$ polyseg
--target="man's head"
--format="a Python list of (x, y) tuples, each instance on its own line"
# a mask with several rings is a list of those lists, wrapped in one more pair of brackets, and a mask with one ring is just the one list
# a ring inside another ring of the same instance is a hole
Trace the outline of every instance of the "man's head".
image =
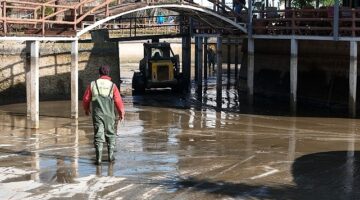
[(107, 77), (109, 75), (110, 71), (110, 67), (107, 65), (103, 65), (105, 66), (101, 66), (99, 69), (99, 72), (100, 76), (106, 75)]

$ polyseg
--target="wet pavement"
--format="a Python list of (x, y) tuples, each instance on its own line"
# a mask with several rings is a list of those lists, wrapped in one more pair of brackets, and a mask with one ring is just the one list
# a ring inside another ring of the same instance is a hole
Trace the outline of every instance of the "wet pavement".
[[(359, 137), (357, 133), (360, 126), (360, 121), (356, 119), (316, 117), (296, 117), (250, 114), (226, 111), (216, 112), (211, 103), (201, 108), (194, 106), (183, 98), (165, 93), (159, 96), (125, 97), (127, 114), (125, 123), (118, 126), (116, 162), (112, 165), (105, 162), (100, 168), (94, 165), (95, 154), (92, 143), (93, 136), (91, 120), (82, 115), (77, 122), (67, 118), (51, 117), (61, 113), (65, 116), (69, 114), (69, 102), (42, 102), (40, 107), (41, 113), (41, 129), (36, 131), (25, 129), (26, 123), (25, 117), (21, 113), (26, 109), (24, 104), (1, 106), (0, 109), (18, 114), (8, 114), (3, 111), (0, 115), (0, 129), (2, 137), (0, 141), (0, 199), (356, 199), (360, 199), (359, 186)], [(161, 106), (166, 100), (179, 102), (177, 108)], [(106, 149), (103, 154), (106, 160)]]
[[(204, 86), (204, 92), (199, 99), (193, 89), (189, 95), (174, 94), (167, 90), (150, 91), (140, 97), (128, 95), (132, 71), (130, 66), (122, 87), (127, 113), (125, 123), (118, 126), (116, 162), (110, 165), (106, 160), (107, 153), (104, 149), (105, 162), (100, 167), (95, 165), (95, 152), (93, 146), (93, 131), (91, 119), (81, 114), (77, 121), (69, 119), (70, 113), (70, 102), (64, 101), (40, 102), (40, 130), (26, 130), (25, 104), (19, 104), (0, 106), (0, 199), (148, 199), (207, 199), (360, 199), (359, 180), (360, 145), (358, 133), (360, 124), (359, 119), (350, 119), (340, 112), (306, 105), (307, 109), (302, 109), (300, 104), (296, 117), (289, 112), (288, 102), (277, 102), (256, 98), (254, 106), (246, 106), (246, 95), (234, 88), (234, 81), (224, 85), (220, 108), (216, 104), (215, 78), (211, 76)], [(227, 82), (225, 73), (223, 83)]]

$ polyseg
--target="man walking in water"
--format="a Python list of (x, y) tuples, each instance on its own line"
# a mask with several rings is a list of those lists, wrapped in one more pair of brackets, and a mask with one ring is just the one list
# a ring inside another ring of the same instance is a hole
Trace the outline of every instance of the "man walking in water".
[(115, 122), (116, 120), (115, 115), (115, 111), (114, 107), (116, 107), (119, 117), (120, 121), (124, 119), (125, 114), (123, 102), (118, 89), (109, 76), (110, 70), (109, 66), (101, 66), (99, 70), (100, 77), (96, 81), (92, 81), (90, 85), (86, 89), (83, 99), (83, 105), (85, 112), (87, 116), (91, 113), (90, 108), (90, 101), (92, 105), (92, 116), (94, 128), (94, 144), (96, 152), (96, 164), (100, 165), (102, 161), (102, 156), (103, 144), (106, 140), (108, 151), (108, 161), (112, 163), (115, 159), (114, 157), (115, 141), (116, 137)]

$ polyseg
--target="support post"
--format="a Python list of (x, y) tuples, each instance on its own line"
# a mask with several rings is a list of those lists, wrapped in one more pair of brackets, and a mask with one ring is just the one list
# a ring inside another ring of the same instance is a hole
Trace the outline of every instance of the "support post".
[(30, 124), (31, 128), (35, 129), (39, 128), (39, 52), (40, 42), (38, 41), (32, 41), (31, 44), (31, 67), (30, 72), (31, 76), (30, 95), (30, 119), (31, 123)]
[(26, 77), (25, 75), (26, 81), (26, 93), (27, 111), (27, 118), (30, 118), (31, 112), (31, 42), (27, 41), (26, 42), (26, 46), (25, 53), (26, 51), (25, 60), (25, 69)]
[(194, 55), (195, 63), (195, 81), (199, 80), (197, 79), (198, 77), (198, 61), (197, 63), (199, 55), (199, 50), (198, 50), (199, 48), (198, 43), (199, 37), (195, 36), (195, 57)]
[(202, 37), (198, 37), (197, 42), (197, 44), (196, 44), (198, 48), (197, 49), (198, 52), (196, 53), (198, 54), (196, 62), (197, 62), (197, 91), (198, 99), (202, 99), (202, 84), (203, 66), (203, 49), (202, 42), (203, 44), (203, 39)]
[(253, 14), (252, 5), (252, 1), (250, 0), (248, 0), (248, 37), (249, 39), (252, 38), (252, 23), (253, 19), (252, 21)]
[(295, 39), (291, 39), (291, 49), (290, 68), (290, 103), (291, 111), (294, 113), (296, 113), (297, 101), (297, 82), (298, 64), (298, 41)]
[(227, 76), (228, 86), (231, 82), (231, 79), (230, 81), (231, 77), (231, 49), (230, 38), (227, 38)]
[(334, 11), (333, 26), (333, 34), (334, 40), (338, 40), (339, 34), (339, 0), (335, 0), (334, 9), (333, 7)]
[(350, 58), (349, 77), (349, 113), (351, 117), (355, 117), (356, 115), (356, 99), (357, 79), (357, 42), (355, 41), (350, 41)]
[(78, 119), (78, 63), (79, 57), (78, 55), (79, 51), (78, 44), (78, 40), (76, 40), (72, 42), (71, 55), (71, 118), (76, 119)]
[(208, 46), (208, 38), (206, 37), (204, 37), (204, 53), (203, 60), (204, 66), (203, 64), (204, 72), (204, 80), (207, 80), (208, 78), (208, 57), (207, 59), (208, 50), (207, 52)]
[(217, 67), (216, 74), (217, 72), (216, 87), (216, 96), (217, 108), (220, 108), (221, 110), (222, 104), (222, 38), (223, 37), (219, 36), (217, 38), (216, 58), (217, 62)]
[(238, 72), (239, 56), (239, 50), (238, 52), (239, 48), (238, 41), (236, 41), (235, 48), (235, 53), (234, 51), (235, 57), (235, 79), (237, 83), (238, 81)]
[(182, 38), (182, 70), (184, 79), (184, 83), (185, 89), (187, 92), (190, 91), (191, 81), (191, 37), (189, 36), (185, 36), (183, 37)]
[(254, 87), (254, 39), (249, 38), (248, 41), (248, 52), (247, 75), (247, 86), (248, 100), (250, 105), (252, 105), (253, 101)]
[(118, 51), (117, 52), (118, 56), (118, 60), (119, 74), (119, 81), (120, 79), (119, 84), (119, 90), (121, 93), (121, 82), (122, 84), (121, 75), (121, 54), (120, 56), (121, 43), (119, 42), (117, 42)]

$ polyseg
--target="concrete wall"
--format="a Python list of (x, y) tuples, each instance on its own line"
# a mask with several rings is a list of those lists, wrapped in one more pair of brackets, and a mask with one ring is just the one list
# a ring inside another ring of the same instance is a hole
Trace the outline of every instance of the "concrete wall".
[[(43, 42), (40, 48), (40, 100), (66, 99), (70, 99), (70, 87), (71, 43), (61, 43)], [(0, 44), (0, 104), (23, 102), (26, 100), (25, 70), (29, 54), (26, 48), (26, 43), (22, 42), (5, 42)], [(98, 67), (102, 65), (108, 65), (112, 68), (111, 75), (115, 83), (119, 83), (119, 75), (117, 45), (116, 43), (93, 44), (91, 43), (80, 44), (79, 47), (80, 52), (79, 57), (79, 96), (81, 98), (87, 84), (98, 77)]]
[[(301, 101), (307, 101), (316, 102), (321, 104), (334, 105), (341, 105), (346, 106), (348, 102), (348, 97), (349, 85), (348, 81), (349, 63), (349, 42), (313, 41), (305, 41), (299, 40), (298, 71), (298, 99)], [(254, 84), (255, 94), (276, 97), (287, 100), (290, 92), (290, 77), (289, 73), (290, 65), (290, 40), (255, 40), (255, 77)], [(247, 59), (247, 54), (243, 58), (240, 75), (244, 81), (246, 79)], [(241, 85), (242, 89), (245, 89), (247, 83), (243, 82)], [(242, 50), (246, 52), (247, 43)]]

